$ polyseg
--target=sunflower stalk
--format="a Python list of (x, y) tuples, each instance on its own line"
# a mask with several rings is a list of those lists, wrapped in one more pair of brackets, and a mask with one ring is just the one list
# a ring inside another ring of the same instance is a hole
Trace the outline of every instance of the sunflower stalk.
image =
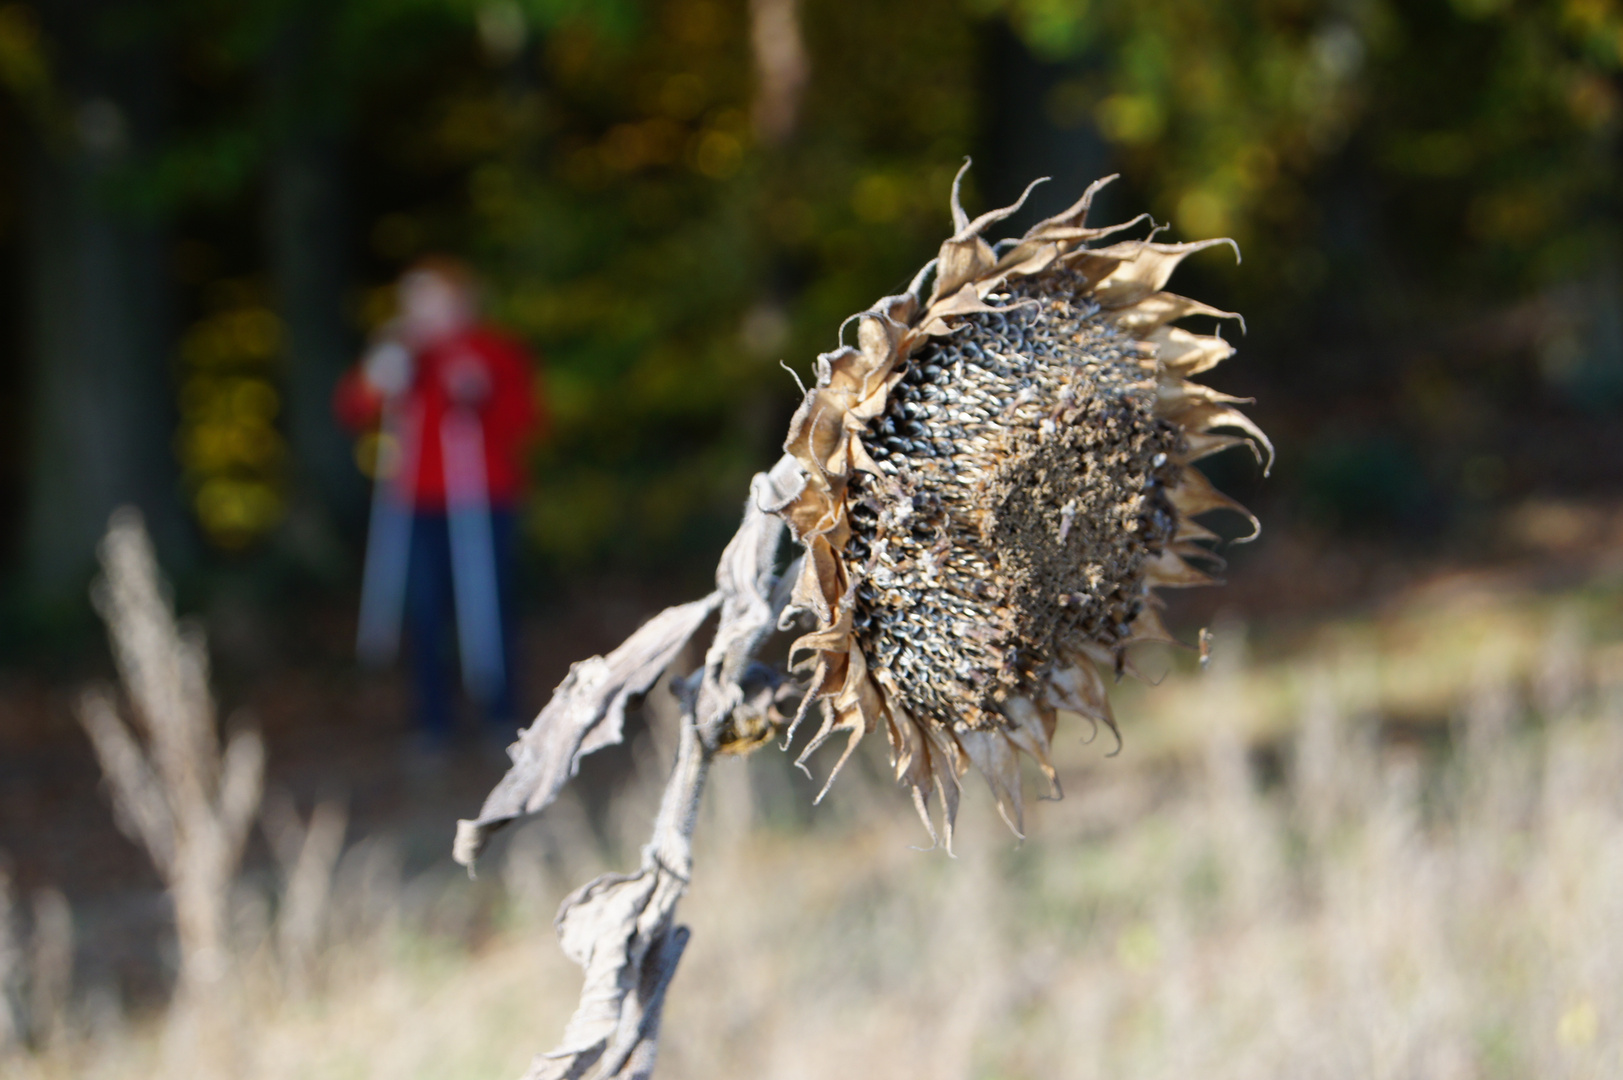
[(576, 772), (583, 756), (622, 741), (625, 710), (632, 698), (650, 690), (714, 612), (720, 615), (702, 667), (671, 685), (681, 704), (677, 754), (639, 869), (631, 874), (604, 874), (565, 898), (555, 922), (563, 951), (585, 970), (581, 1000), (557, 1048), (535, 1058), (525, 1080), (562, 1080), (594, 1073), (601, 1080), (649, 1076), (655, 1060), (664, 995), (690, 935), (686, 927), (675, 925), (675, 910), (690, 881), (692, 838), (709, 765), (717, 753), (743, 753), (770, 739), (782, 726), (778, 705), (787, 688), (775, 669), (756, 660), (757, 653), (778, 626), (789, 597), (781, 582), (795, 578), (794, 568), (780, 577), (775, 565), (785, 526), (776, 513), (802, 482), (797, 464), (787, 454), (770, 472), (756, 475), (740, 526), (718, 563), (715, 591), (703, 599), (667, 609), (648, 622), (612, 653), (575, 664), (535, 723), (510, 750), (514, 767), (488, 798), (478, 818), (459, 822), (454, 856), (471, 870), (490, 834), (519, 815), (542, 811)]

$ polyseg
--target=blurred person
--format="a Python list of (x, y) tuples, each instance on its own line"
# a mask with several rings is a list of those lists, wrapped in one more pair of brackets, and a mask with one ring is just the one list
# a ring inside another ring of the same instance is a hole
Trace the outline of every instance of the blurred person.
[(386, 664), (395, 658), (403, 615), (421, 729), (430, 749), (444, 749), (453, 731), (448, 630), (454, 621), (464, 688), (484, 709), (490, 734), (508, 737), (515, 731), (513, 570), (516, 510), (525, 490), (524, 450), (543, 422), (531, 358), (520, 344), (480, 320), (477, 283), (464, 263), (431, 256), (412, 265), (398, 282), (396, 318), (380, 329), (361, 361), (339, 381), (334, 402), (339, 419), (356, 434), (376, 432), (375, 479), (357, 649), (364, 662)]

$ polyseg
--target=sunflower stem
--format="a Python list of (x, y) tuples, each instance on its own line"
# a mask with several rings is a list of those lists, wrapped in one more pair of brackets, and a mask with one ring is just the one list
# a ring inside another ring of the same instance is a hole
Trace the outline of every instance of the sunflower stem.
[(691, 842), (697, 821), (697, 813), (713, 754), (699, 735), (695, 714), (685, 709), (680, 720), (679, 738), (675, 761), (662, 797), (649, 842), (644, 849), (644, 865), (655, 865), (677, 876), (685, 883), (691, 875)]
[[(681, 703), (676, 756), (637, 872), (630, 874), (604, 874), (572, 894), (563, 903), (556, 921), (563, 950), (587, 970), (580, 1002), (558, 1049), (536, 1058), (525, 1080), (574, 1080), (590, 1072), (598, 1080), (641, 1080), (651, 1075), (656, 1058), (664, 998), (689, 937), (688, 928), (675, 925), (675, 911), (690, 882), (693, 838), (709, 765), (733, 729), (761, 721), (774, 704), (779, 680), (762, 680), (755, 659), (790, 599), (776, 572), (777, 551), (786, 527), (775, 511), (802, 482), (796, 462), (786, 456), (769, 471), (755, 477), (739, 529), (719, 560), (715, 603), (705, 602), (704, 612), (720, 607), (716, 630), (700, 670), (672, 685)], [(470, 863), (482, 845), (482, 830), (512, 817), (505, 792), (485, 818), (459, 824), (458, 858)], [(699, 624), (683, 622), (692, 628), (667, 641), (662, 633), (653, 660), (629, 664), (651, 683)], [(522, 752), (515, 756), (515, 772), (532, 788), (532, 763)], [(572, 702), (564, 690), (580, 691), (566, 680), (558, 717), (565, 717)], [(601, 701), (586, 711), (588, 729), (604, 712)], [(551, 789), (525, 808), (533, 813), (550, 801)], [(623, 676), (609, 697), (619, 695), (632, 677)], [(611, 684), (600, 676), (594, 685), (599, 697)], [(574, 739), (571, 758), (580, 753), (583, 735)], [(544, 727), (545, 710), (532, 731)]]
[(697, 823), (697, 814), (713, 753), (700, 736), (692, 708), (685, 708), (681, 717), (677, 752), (648, 843), (643, 849), (640, 877), (653, 881), (651, 893), (635, 925), (646, 943), (636, 990), (598, 1064), (597, 1080), (646, 1080), (652, 1073), (657, 1057), (663, 1007), (668, 988), (690, 936), (687, 927), (674, 925), (676, 909), (690, 882), (692, 839)]

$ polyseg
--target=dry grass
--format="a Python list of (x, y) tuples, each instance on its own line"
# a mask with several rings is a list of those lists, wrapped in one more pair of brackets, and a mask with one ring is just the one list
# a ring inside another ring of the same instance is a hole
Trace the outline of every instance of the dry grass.
[[(983, 792), (964, 808), (958, 860), (912, 850), (923, 838), (902, 797), (882, 782), (845, 778), (812, 828), (760, 820), (766, 762), (720, 762), (700, 833), (697, 880), (684, 912), (695, 933), (668, 1007), (660, 1075), (669, 1078), (880, 1076), (888, 1078), (1380, 1078), (1611, 1077), (1623, 1068), (1623, 694), (1607, 679), (1612, 648), (1584, 642), (1584, 608), (1568, 605), (1501, 619), (1506, 602), (1454, 625), (1437, 615), (1435, 640), (1367, 627), (1323, 634), (1305, 654), (1249, 665), (1232, 655), (1125, 708), (1129, 745), (1119, 759), (1067, 739), (1066, 801), (1033, 807), (1025, 845), (1012, 844)], [(340, 866), (315, 988), (297, 997), (249, 960), (231, 1075), (244, 1078), (514, 1078), (555, 1037), (574, 1006), (580, 974), (558, 951), (547, 920), (564, 891), (607, 866), (567, 801), (508, 846), (497, 929), (477, 931), (486, 894), (447, 874), (401, 885), (385, 845), (364, 840)], [(97, 1034), (68, 1023), (79, 1035), (14, 1062), (19, 1080), (157, 1077), (165, 1068), (157, 1025)], [(1382, 731), (1381, 696), (1425, 667), (1427, 651), (1456, 677), (1426, 699), (1447, 722), (1400, 739)], [(645, 831), (657, 782), (641, 782), (619, 805), (628, 839)], [(1520, 661), (1507, 663), (1492, 626), (1516, 627)]]
[(38, 889), (32, 897), (26, 937), (23, 931), (24, 920), (7, 867), (0, 861), (0, 1062), (29, 1048), (41, 1051), (58, 1047), (65, 1034), (61, 1025), (66, 1013), (72, 973), (74, 941), (71, 913), (63, 894), (50, 887)]
[(83, 694), (78, 713), (104, 773), (122, 831), (143, 845), (166, 885), (174, 906), (180, 950), (180, 993), (204, 1005), (210, 1004), (229, 968), (230, 954), (228, 899), (249, 831), (262, 798), (263, 745), (256, 730), (238, 730), (222, 747), (209, 680), (208, 651), (200, 631), (178, 624), (139, 513), (126, 507), (115, 513), (99, 551), (104, 573), (92, 595), (106, 624), (128, 706), (129, 721), (123, 718), (117, 697), (104, 687)]

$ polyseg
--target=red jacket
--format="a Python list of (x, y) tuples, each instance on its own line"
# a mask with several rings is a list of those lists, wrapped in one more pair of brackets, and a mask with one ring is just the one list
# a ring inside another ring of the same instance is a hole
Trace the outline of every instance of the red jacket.
[[(443, 510), (447, 503), (447, 484), (440, 424), (451, 409), (457, 406), (451, 387), (471, 382), (475, 389), (466, 403), (478, 416), (484, 439), (487, 493), (492, 505), (510, 505), (522, 495), (525, 484), (524, 449), (529, 436), (545, 425), (544, 403), (529, 355), (522, 346), (489, 328), (477, 326), (413, 355), (413, 381), (394, 411), (401, 442), (399, 461), (406, 466), (395, 478), (399, 493), (418, 510)], [(335, 390), (334, 407), (339, 420), (356, 433), (377, 427), (382, 417), (384, 397), (356, 368), (345, 374)]]

